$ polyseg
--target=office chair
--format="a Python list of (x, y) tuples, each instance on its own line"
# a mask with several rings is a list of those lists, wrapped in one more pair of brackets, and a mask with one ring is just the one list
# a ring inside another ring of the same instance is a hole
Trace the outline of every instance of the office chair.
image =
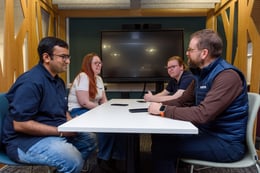
[[(7, 99), (6, 98), (4, 93), (0, 93), (0, 141), (2, 141), (2, 128), (4, 119), (8, 112), (9, 104)], [(3, 148), (3, 146), (0, 142), (0, 163), (3, 164), (13, 166), (31, 166), (31, 173), (33, 172), (33, 166), (37, 166), (35, 165), (31, 165), (19, 163), (12, 161), (6, 154)], [(48, 173), (50, 173), (52, 172), (50, 167), (48, 167)]]
[(258, 156), (256, 151), (254, 142), (253, 137), (254, 124), (258, 111), (260, 104), (260, 95), (256, 93), (250, 93), (249, 91), (248, 95), (249, 103), (249, 109), (247, 126), (246, 139), (247, 148), (247, 152), (243, 158), (241, 160), (229, 163), (224, 163), (208, 161), (184, 158), (180, 160), (184, 162), (185, 163), (191, 164), (191, 166), (190, 173), (193, 173), (194, 165), (199, 165), (207, 167), (231, 168), (243, 168), (250, 167), (254, 165), (255, 165), (257, 169), (257, 173), (260, 173), (260, 168), (257, 162), (258, 160)]

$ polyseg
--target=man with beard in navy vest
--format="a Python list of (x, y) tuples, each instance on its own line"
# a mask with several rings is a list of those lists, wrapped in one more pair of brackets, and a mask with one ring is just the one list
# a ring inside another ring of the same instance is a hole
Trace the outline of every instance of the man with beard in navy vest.
[(223, 44), (221, 39), (217, 33), (209, 29), (203, 29), (192, 34), (190, 39), (189, 46), (186, 53), (189, 65), (195, 75), (196, 81), (191, 83), (187, 89), (180, 98), (162, 103), (151, 103), (148, 110), (151, 114), (179, 120), (190, 121), (199, 128), (199, 135), (152, 135), (152, 150), (154, 173), (175, 173), (178, 158), (187, 158), (211, 161), (231, 162), (239, 160), (244, 156), (246, 148), (245, 144), (246, 132), (246, 127), (248, 116), (248, 107), (247, 84), (244, 76), (237, 68), (230, 64), (220, 57), (222, 53)]

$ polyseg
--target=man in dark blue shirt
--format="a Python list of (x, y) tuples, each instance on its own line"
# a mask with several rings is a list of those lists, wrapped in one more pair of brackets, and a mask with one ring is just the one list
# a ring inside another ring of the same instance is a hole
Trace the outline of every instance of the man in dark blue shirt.
[(170, 77), (171, 78), (166, 87), (164, 90), (154, 95), (149, 91), (148, 92), (148, 93), (144, 95), (144, 99), (145, 101), (154, 102), (161, 102), (176, 99), (182, 95), (182, 94), (187, 88), (190, 84), (195, 78), (191, 72), (187, 70), (187, 66), (181, 57), (177, 56), (173, 56), (168, 59), (166, 68), (168, 73)]
[(84, 161), (96, 147), (95, 139), (91, 135), (86, 133), (58, 132), (57, 127), (62, 124), (71, 119), (68, 112), (66, 88), (63, 80), (57, 74), (66, 71), (70, 61), (70, 57), (67, 43), (60, 39), (53, 37), (46, 37), (41, 40), (38, 47), (38, 52), (40, 59), (39, 63), (30, 70), (26, 72), (19, 77), (6, 95), (9, 102), (9, 113), (5, 120), (3, 130), (3, 139), (2, 141), (6, 148), (6, 152), (10, 158), (17, 162), (33, 164), (43, 164), (57, 168), (58, 172), (75, 173), (79, 173), (83, 167)]

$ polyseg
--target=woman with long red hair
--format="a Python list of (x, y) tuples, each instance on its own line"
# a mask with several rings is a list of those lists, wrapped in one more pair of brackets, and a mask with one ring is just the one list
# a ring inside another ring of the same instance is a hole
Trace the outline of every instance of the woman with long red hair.
[(71, 87), (68, 99), (69, 103), (68, 105), (71, 116), (74, 116), (79, 115), (88, 110), (94, 108), (100, 104), (101, 104), (107, 101), (107, 99), (102, 78), (99, 75), (101, 71), (102, 63), (99, 57), (96, 53), (88, 53), (83, 59), (80, 72), (75, 78)]

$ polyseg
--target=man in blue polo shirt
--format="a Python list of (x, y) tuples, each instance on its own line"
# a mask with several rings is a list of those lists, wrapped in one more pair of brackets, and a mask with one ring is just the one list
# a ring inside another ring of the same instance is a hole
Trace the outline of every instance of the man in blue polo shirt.
[(162, 102), (170, 100), (179, 98), (195, 78), (191, 72), (187, 69), (187, 66), (182, 58), (178, 56), (173, 56), (168, 59), (166, 68), (168, 73), (170, 77), (170, 80), (164, 90), (154, 95), (149, 90), (148, 93), (144, 95), (144, 100), (150, 102)]
[(38, 64), (30, 70), (21, 75), (12, 86), (6, 95), (9, 102), (9, 114), (6, 118), (3, 127), (3, 137), (2, 141), (5, 146), (8, 155), (13, 161), (32, 164), (41, 164), (56, 167), (58, 172), (63, 173), (79, 173), (83, 167), (84, 161), (96, 147), (95, 139), (91, 135), (86, 133), (58, 132), (57, 127), (62, 124), (71, 119), (68, 112), (66, 88), (63, 80), (57, 75), (66, 71), (70, 61), (70, 57), (67, 43), (60, 39), (53, 37), (46, 37), (41, 40), (38, 47), (38, 52), (40, 59)]

